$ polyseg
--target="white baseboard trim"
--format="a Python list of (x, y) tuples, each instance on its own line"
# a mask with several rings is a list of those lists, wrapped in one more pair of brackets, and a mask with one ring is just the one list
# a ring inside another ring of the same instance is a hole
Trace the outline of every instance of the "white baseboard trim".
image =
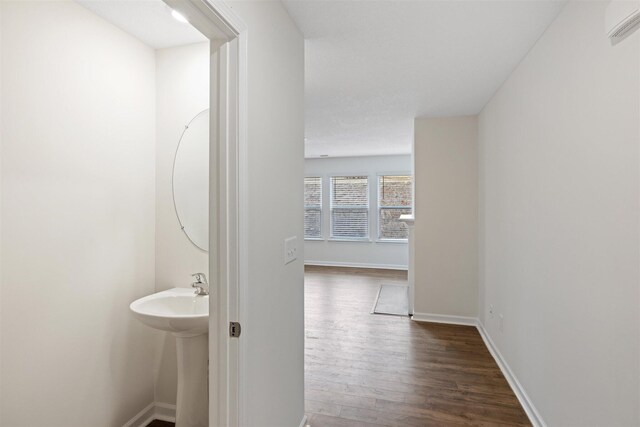
[(471, 326), (477, 326), (477, 318), (460, 316), (446, 315), (427, 313), (418, 313), (414, 312), (412, 316), (412, 320), (422, 322), (427, 322), (449, 324)]
[(304, 265), (317, 266), (340, 267), (362, 268), (379, 269), (404, 270), (408, 270), (408, 265), (386, 264), (362, 263), (341, 262), (325, 261), (309, 261), (305, 260)]
[(307, 420), (307, 416), (305, 415), (304, 415), (299, 425), (299, 427), (306, 427)]
[(163, 421), (171, 422), (175, 422), (176, 418), (176, 405), (159, 402), (155, 402), (155, 419)]
[(175, 422), (176, 412), (176, 406), (169, 404), (157, 402), (152, 402), (146, 407), (133, 417), (133, 418), (123, 425), (123, 427), (145, 427), (152, 421), (157, 419), (158, 420), (170, 422)]
[(145, 426), (153, 420), (153, 416), (155, 411), (155, 405), (153, 402), (143, 409), (131, 419), (122, 426), (125, 427), (141, 427)]
[(505, 360), (480, 321), (477, 321), (477, 328), (483, 340), (489, 351), (495, 360), (510, 386), (526, 413), (530, 421), (534, 427), (547, 427), (542, 417), (535, 407), (530, 398)]

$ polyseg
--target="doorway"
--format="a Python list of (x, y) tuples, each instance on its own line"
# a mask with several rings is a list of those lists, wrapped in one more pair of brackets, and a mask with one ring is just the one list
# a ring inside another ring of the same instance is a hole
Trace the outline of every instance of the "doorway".
[(242, 346), (236, 337), (229, 337), (229, 322), (241, 322), (240, 297), (242, 292), (244, 276), (242, 271), (246, 264), (246, 218), (240, 214), (247, 199), (244, 190), (246, 180), (246, 27), (230, 8), (222, 3), (213, 3), (206, 0), (163, 0), (171, 7), (182, 15), (210, 40), (210, 140), (209, 159), (210, 165), (209, 186), (209, 275), (211, 288), (209, 314), (209, 360), (216, 362), (209, 366), (209, 425), (237, 426), (242, 424), (241, 408), (240, 365)]

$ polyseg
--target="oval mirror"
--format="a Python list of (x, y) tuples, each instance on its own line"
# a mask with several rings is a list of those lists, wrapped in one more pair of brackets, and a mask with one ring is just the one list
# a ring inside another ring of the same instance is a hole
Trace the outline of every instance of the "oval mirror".
[(174, 205), (180, 226), (189, 240), (201, 250), (208, 251), (209, 244), (208, 227), (209, 193), (209, 109), (201, 112), (193, 118), (185, 128), (178, 144), (174, 160), (172, 181)]

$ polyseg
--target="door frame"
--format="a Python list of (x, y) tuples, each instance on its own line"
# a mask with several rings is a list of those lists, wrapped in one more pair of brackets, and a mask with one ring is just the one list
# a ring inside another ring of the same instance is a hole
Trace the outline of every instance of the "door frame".
[(243, 341), (239, 338), (229, 338), (229, 323), (233, 321), (246, 325), (245, 316), (241, 302), (245, 292), (248, 275), (247, 261), (248, 257), (247, 140), (247, 26), (223, 0), (162, 0), (187, 18), (189, 23), (210, 39), (210, 173), (209, 206), (209, 275), (210, 279), (209, 322), (209, 426), (243, 426), (242, 381)]

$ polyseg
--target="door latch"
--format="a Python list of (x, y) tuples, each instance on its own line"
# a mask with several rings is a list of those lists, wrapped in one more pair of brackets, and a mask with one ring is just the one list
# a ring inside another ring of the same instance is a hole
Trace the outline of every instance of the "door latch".
[(229, 327), (229, 335), (230, 337), (234, 337), (236, 338), (240, 336), (241, 332), (241, 326), (239, 322), (230, 322)]

